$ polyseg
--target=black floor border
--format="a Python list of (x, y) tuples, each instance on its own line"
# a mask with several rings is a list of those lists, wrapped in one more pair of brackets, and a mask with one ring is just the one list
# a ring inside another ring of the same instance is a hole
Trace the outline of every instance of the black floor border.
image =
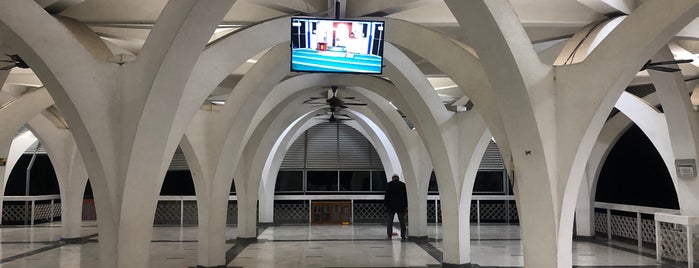
[(67, 245), (74, 244), (83, 244), (88, 242), (92, 238), (96, 237), (98, 234), (92, 234), (76, 238), (72, 238), (69, 242), (65, 241), (60, 241), (62, 240), (52, 242), (47, 246), (19, 254), (2, 259), (0, 259), (0, 264), (6, 263), (12, 261), (24, 258), (44, 252)]
[(443, 263), (443, 255), (442, 251), (438, 249), (431, 244), (429, 240), (425, 239), (426, 240), (418, 240), (413, 242), (435, 259), (440, 263)]
[[(265, 240), (254, 238), (247, 239), (243, 238), (244, 239), (240, 239), (228, 240), (227, 243), (232, 243), (235, 245), (229, 249), (226, 253), (226, 265), (233, 261), (241, 252), (251, 244), (258, 243), (263, 243), (267, 241)], [(265, 232), (268, 227), (272, 225), (268, 224), (258, 224), (257, 229), (257, 236), (258, 236)]]

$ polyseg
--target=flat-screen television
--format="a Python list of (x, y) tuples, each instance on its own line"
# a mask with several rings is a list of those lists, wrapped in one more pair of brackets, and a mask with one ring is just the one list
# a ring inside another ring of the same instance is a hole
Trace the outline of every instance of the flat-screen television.
[(338, 20), (314, 18), (291, 17), (291, 71), (300, 72), (320, 72), (343, 73), (382, 74), (383, 57), (384, 21), (354, 20)]

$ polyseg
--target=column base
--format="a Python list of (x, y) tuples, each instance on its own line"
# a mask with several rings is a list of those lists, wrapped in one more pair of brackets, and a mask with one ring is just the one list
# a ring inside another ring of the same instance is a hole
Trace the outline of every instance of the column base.
[(196, 268), (224, 268), (227, 266), (225, 265), (209, 266), (205, 266), (197, 265)]

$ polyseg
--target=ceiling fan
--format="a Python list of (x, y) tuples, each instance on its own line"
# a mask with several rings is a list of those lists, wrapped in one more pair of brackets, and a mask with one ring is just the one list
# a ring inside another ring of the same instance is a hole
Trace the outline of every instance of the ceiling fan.
[(331, 86), (332, 93), (331, 97), (326, 99), (324, 103), (319, 101), (324, 98), (312, 97), (308, 100), (303, 101), (304, 105), (305, 104), (328, 105), (332, 109), (347, 108), (348, 105), (353, 106), (351, 105), (358, 106), (366, 106), (366, 103), (356, 102), (346, 102), (342, 99), (349, 100), (354, 100), (356, 97), (352, 97), (338, 98), (336, 95), (338, 87), (336, 86)]
[(691, 59), (681, 59), (679, 60), (665, 61), (657, 62), (653, 62), (649, 60), (644, 64), (640, 70), (640, 71), (647, 70), (653, 70), (672, 73), (670, 72), (677, 72), (681, 70), (679, 68), (663, 66), (662, 65), (676, 64), (680, 64), (693, 62), (693, 60)]
[[(325, 118), (317, 118), (319, 119), (326, 120), (330, 123), (338, 123), (342, 121), (353, 120), (349, 115), (345, 114), (337, 114), (335, 108), (329, 108), (329, 113), (330, 111), (329, 117)], [(326, 116), (329, 114), (325, 113), (327, 114), (318, 114), (315, 116)]]
[(0, 62), (7, 62), (12, 64), (0, 68), (0, 70), (9, 70), (16, 67), (19, 68), (24, 69), (28, 69), (29, 67), (26, 63), (19, 55), (15, 54), (4, 54), (11, 60), (0, 60)]

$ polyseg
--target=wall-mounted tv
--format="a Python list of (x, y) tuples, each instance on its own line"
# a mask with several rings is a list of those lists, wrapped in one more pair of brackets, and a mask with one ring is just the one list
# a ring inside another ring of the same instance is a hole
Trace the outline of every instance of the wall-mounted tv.
[(382, 74), (383, 57), (384, 21), (348, 20), (337, 20), (314, 18), (291, 17), (291, 71), (300, 72), (321, 72), (344, 73)]

